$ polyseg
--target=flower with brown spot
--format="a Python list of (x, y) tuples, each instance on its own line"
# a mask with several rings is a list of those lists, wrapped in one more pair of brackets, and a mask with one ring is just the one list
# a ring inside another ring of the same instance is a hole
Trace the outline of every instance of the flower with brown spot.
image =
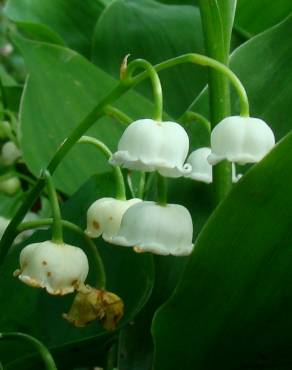
[(43, 242), (30, 244), (23, 249), (20, 255), (20, 270), (15, 271), (14, 276), (18, 276), (21, 281), (30, 286), (46, 289), (49, 294), (56, 295), (63, 295), (70, 293), (83, 287), (89, 269), (87, 257), (80, 248), (66, 244), (57, 244), (51, 241), (45, 241)]

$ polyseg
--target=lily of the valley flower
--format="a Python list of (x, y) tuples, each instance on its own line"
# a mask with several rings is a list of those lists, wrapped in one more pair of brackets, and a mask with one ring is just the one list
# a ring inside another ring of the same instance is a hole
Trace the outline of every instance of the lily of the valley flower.
[(110, 331), (114, 330), (122, 317), (124, 312), (124, 304), (120, 297), (113, 293), (103, 290), (93, 288), (87, 285), (85, 289), (77, 293), (68, 314), (63, 314), (63, 318), (64, 318), (77, 327), (83, 327), (95, 320), (99, 320), (104, 328)]
[(123, 217), (120, 230), (116, 236), (111, 239), (114, 244), (125, 246), (133, 246), (135, 251), (140, 252), (150, 252), (162, 255), (174, 255), (178, 256), (189, 255), (193, 249), (192, 239), (193, 235), (193, 228), (191, 215), (187, 209), (181, 205), (169, 204), (162, 206), (150, 201), (145, 201), (134, 205), (127, 210)]
[(15, 271), (14, 275), (19, 277), (22, 282), (33, 287), (45, 288), (49, 294), (57, 295), (64, 295), (82, 287), (87, 276), (89, 268), (87, 257), (80, 248), (66, 244), (57, 244), (51, 241), (43, 241), (45, 242), (34, 243), (27, 246), (21, 251), (20, 258), (20, 270)]
[(118, 151), (111, 156), (110, 163), (113, 165), (119, 165), (129, 169), (149, 172), (158, 171), (162, 176), (177, 178), (191, 171), (190, 165), (184, 163), (188, 153), (189, 147), (189, 139), (185, 130), (178, 124), (174, 122), (160, 122), (149, 119), (142, 119), (134, 122), (127, 127), (120, 140), (118, 146)]
[(208, 158), (210, 164), (214, 165), (223, 160), (226, 159), (231, 162), (234, 162), (239, 164), (254, 163), (259, 161), (272, 149), (275, 144), (275, 139), (272, 129), (262, 120), (257, 118), (232, 116), (224, 119), (214, 128), (211, 134), (211, 148), (212, 152)]
[(14, 142), (10, 141), (7, 141), (3, 146), (1, 152), (1, 160), (3, 164), (8, 166), (13, 164), (21, 155), (21, 152)]
[(92, 238), (96, 238), (102, 235), (103, 239), (110, 242), (112, 237), (117, 233), (120, 227), (122, 217), (126, 210), (133, 205), (142, 200), (136, 198), (128, 200), (120, 200), (113, 198), (101, 198), (94, 202), (89, 208), (87, 212), (87, 228), (85, 232), (88, 236)]
[[(208, 184), (212, 183), (213, 176), (212, 175), (212, 167), (207, 159), (211, 153), (211, 149), (207, 147), (204, 147), (197, 149), (190, 154), (186, 162), (192, 166), (192, 173), (185, 175), (185, 177), (198, 181), (207, 183)], [(234, 163), (232, 163), (232, 181), (235, 182), (242, 176), (240, 175), (236, 175), (236, 171)]]

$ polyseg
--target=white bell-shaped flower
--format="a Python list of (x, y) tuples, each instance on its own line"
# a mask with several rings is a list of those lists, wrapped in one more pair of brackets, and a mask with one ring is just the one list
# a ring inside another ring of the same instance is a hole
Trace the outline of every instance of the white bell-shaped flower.
[(136, 198), (128, 200), (120, 200), (113, 198), (101, 198), (94, 202), (89, 208), (87, 212), (87, 228), (85, 232), (88, 236), (92, 238), (96, 238), (102, 235), (103, 239), (110, 243), (112, 237), (117, 233), (120, 227), (123, 215), (127, 209), (138, 202), (141, 202), (141, 199)]
[(112, 243), (124, 246), (133, 246), (137, 252), (150, 252), (162, 255), (173, 255), (180, 256), (189, 255), (193, 249), (192, 239), (193, 235), (193, 228), (191, 215), (187, 209), (181, 205), (169, 204), (162, 206), (150, 201), (143, 201), (129, 208), (125, 213), (122, 219), (121, 227), (116, 236), (112, 238)]
[[(212, 183), (213, 176), (212, 175), (212, 167), (207, 159), (211, 153), (211, 149), (207, 147), (204, 147), (197, 149), (190, 154), (186, 162), (192, 166), (192, 172), (184, 176), (186, 177), (198, 181), (207, 183), (208, 184)], [(232, 163), (232, 181), (237, 182), (241, 175), (236, 175), (236, 169), (234, 163)]]
[(1, 152), (1, 160), (3, 164), (8, 166), (13, 164), (21, 155), (21, 152), (14, 142), (10, 141), (7, 141), (3, 146)]
[(57, 244), (51, 241), (43, 241), (45, 242), (34, 243), (27, 246), (21, 251), (20, 258), (20, 270), (15, 271), (14, 275), (19, 277), (22, 282), (33, 287), (45, 288), (47, 292), (53, 295), (64, 295), (82, 287), (87, 276), (89, 268), (87, 256), (80, 248), (66, 244)]
[(235, 116), (231, 116), (224, 119), (214, 128), (211, 134), (211, 148), (212, 152), (208, 158), (210, 164), (214, 165), (223, 160), (226, 159), (231, 162), (234, 162), (239, 164), (254, 163), (259, 161), (272, 149), (275, 144), (275, 139), (274, 134), (270, 127), (262, 120), (257, 118)]
[(134, 122), (127, 127), (120, 140), (118, 146), (118, 151), (111, 156), (110, 163), (113, 165), (119, 165), (130, 169), (149, 172), (158, 171), (162, 176), (177, 178), (191, 171), (190, 165), (184, 163), (188, 153), (189, 147), (189, 138), (182, 126), (174, 122), (160, 122), (149, 119), (142, 119)]

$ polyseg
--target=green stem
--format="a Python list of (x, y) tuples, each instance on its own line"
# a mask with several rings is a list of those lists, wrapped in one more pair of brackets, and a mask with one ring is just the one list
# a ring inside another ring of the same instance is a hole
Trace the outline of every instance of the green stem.
[(104, 111), (106, 115), (115, 119), (119, 122), (125, 125), (128, 125), (133, 122), (133, 119), (120, 110), (115, 107), (109, 105), (104, 108)]
[(63, 244), (63, 232), (62, 225), (61, 221), (62, 221), (61, 213), (59, 204), (55, 187), (53, 183), (52, 177), (48, 171), (45, 171), (44, 174), (47, 186), (48, 194), (52, 210), (53, 215), (52, 232), (52, 241), (55, 243), (59, 244)]
[(157, 172), (157, 203), (162, 206), (168, 205), (167, 204), (167, 180), (166, 178), (162, 176)]
[(138, 69), (144, 69), (151, 80), (155, 107), (154, 110), (153, 119), (158, 121), (162, 121), (163, 107), (163, 98), (161, 85), (160, 80), (158, 74), (152, 64), (145, 60), (141, 59), (137, 59), (130, 63), (126, 69), (126, 73), (124, 77), (124, 82), (132, 86), (135, 82), (135, 77), (133, 77), (134, 72)]
[[(122, 200), (126, 200), (126, 192), (124, 180), (122, 172), (119, 166), (112, 166), (115, 178), (116, 186), (116, 198)], [(96, 148), (109, 160), (112, 155), (112, 153), (108, 147), (101, 141), (95, 138), (88, 136), (82, 136), (78, 141), (78, 143), (87, 144), (93, 145)]]
[[(245, 90), (240, 87), (241, 84), (238, 78), (234, 79), (230, 79), (229, 73), (221, 73), (223, 68), (229, 71), (231, 70), (227, 67), (229, 61), (230, 41), (231, 35), (224, 34), (221, 16), (218, 12), (218, 3), (204, 0), (199, 0), (200, 9), (205, 39), (205, 43), (207, 54), (220, 62), (221, 70), (217, 69), (213, 71), (209, 71), (209, 81), (208, 79), (211, 123), (213, 128), (225, 117), (230, 115), (230, 95), (228, 78), (233, 84), (239, 95), (241, 106), (241, 116), (245, 117), (249, 115), (249, 108), (248, 99)], [(217, 205), (228, 193), (232, 186), (232, 164), (227, 161), (223, 161), (212, 168), (213, 174), (213, 182), (215, 201)]]
[[(97, 271), (96, 282), (96, 287), (100, 289), (105, 289), (106, 283), (106, 277), (105, 270), (102, 259), (95, 244), (84, 232), (79, 226), (66, 220), (61, 220), (62, 226), (74, 232), (82, 237), (89, 248), (93, 257), (93, 262), (96, 267)], [(53, 224), (53, 218), (45, 218), (47, 219), (42, 219), (24, 222), (19, 225), (17, 229), (18, 233), (28, 230), (38, 228), (45, 226), (49, 226)]]
[(0, 333), (0, 339), (8, 339), (19, 340), (23, 340), (33, 345), (34, 347), (40, 355), (43, 360), (45, 364), (45, 368), (48, 370), (57, 370), (57, 367), (53, 358), (51, 354), (47, 348), (40, 341), (33, 337), (29, 335), (17, 332), (10, 332), (6, 333)]
[(145, 172), (141, 172), (140, 174), (140, 178), (138, 190), (138, 198), (143, 199), (144, 195), (145, 184), (146, 176)]
[(201, 124), (206, 128), (209, 133), (211, 132), (211, 124), (209, 120), (202, 115), (198, 113), (190, 111), (188, 111), (184, 113), (180, 119), (181, 122), (183, 123), (187, 123), (195, 121)]
[[(79, 139), (96, 121), (104, 115), (104, 109), (107, 105), (111, 104), (133, 87), (148, 77), (149, 71), (144, 71), (132, 79), (132, 86), (128, 83), (124, 83), (124, 80), (117, 84), (115, 88), (105, 96), (74, 130), (62, 144), (54, 155), (47, 168), (47, 169), (52, 175), (59, 164)], [(44, 179), (40, 178), (37, 181), (34, 187), (29, 191), (25, 200), (15, 214), (13, 218), (3, 234), (0, 244), (0, 265), (2, 264), (13, 241), (16, 229), (23, 218), (32, 205), (37, 199), (42, 191), (45, 184)], [(186, 54), (181, 56), (168, 60), (159, 64), (154, 67), (157, 72), (180, 64), (189, 63), (195, 63), (195, 59), (198, 64), (207, 66), (208, 61), (209, 63), (215, 62), (215, 66), (220, 66), (227, 69), (230, 73), (229, 77), (232, 76), (232, 81), (238, 92), (240, 91), (240, 97), (241, 108), (244, 112), (243, 106), (246, 105), (248, 108), (248, 102), (244, 88), (233, 72), (223, 65), (207, 57), (197, 54)]]

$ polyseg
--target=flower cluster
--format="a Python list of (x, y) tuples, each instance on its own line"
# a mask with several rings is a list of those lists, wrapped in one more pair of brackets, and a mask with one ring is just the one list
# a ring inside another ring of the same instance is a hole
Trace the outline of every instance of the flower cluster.
[[(149, 252), (161, 255), (186, 256), (193, 252), (193, 222), (190, 212), (182, 205), (167, 203), (165, 179), (182, 177), (210, 184), (213, 180), (213, 166), (224, 160), (232, 162), (232, 181), (236, 182), (242, 175), (236, 175), (236, 165), (259, 162), (275, 145), (275, 138), (273, 132), (265, 122), (257, 118), (233, 116), (224, 119), (216, 125), (211, 134), (209, 147), (198, 148), (189, 155), (189, 138), (184, 128), (178, 122), (161, 122), (162, 108), (160, 98), (156, 102), (159, 109), (157, 119), (142, 119), (132, 122), (126, 129), (120, 139), (117, 151), (112, 154), (105, 144), (96, 139), (84, 136), (78, 142), (93, 144), (105, 154), (113, 168), (117, 184), (116, 198), (110, 197), (98, 199), (87, 210), (87, 230), (81, 232), (91, 244), (91, 238), (102, 237), (106, 242), (125, 247), (132, 247), (136, 253)], [(99, 320), (105, 329), (114, 330), (123, 315), (124, 307), (123, 301), (116, 294), (106, 291), (103, 284), (97, 285), (102, 288), (96, 289), (85, 284), (89, 268), (87, 256), (80, 248), (63, 243), (61, 217), (57, 196), (50, 176), (45, 172), (53, 215), (52, 240), (28, 245), (20, 253), (20, 269), (14, 273), (21, 281), (31, 286), (46, 289), (49, 294), (62, 295), (78, 290), (69, 313), (62, 316), (76, 326), (84, 326), (94, 320)], [(127, 200), (123, 175), (120, 167), (141, 172), (153, 172), (157, 174), (158, 196), (157, 202), (135, 198)], [(2, 149), (2, 158), (5, 163), (16, 161), (21, 156), (11, 142)], [(3, 222), (4, 228), (8, 225)]]
[[(272, 131), (264, 121), (255, 118), (241, 117), (227, 117), (216, 126), (211, 134), (211, 148), (205, 147), (195, 150), (187, 157), (189, 150), (189, 141), (187, 133), (182, 126), (174, 122), (162, 122), (149, 119), (138, 120), (129, 125), (124, 132), (119, 142), (117, 152), (112, 155), (109, 161), (112, 165), (120, 166), (132, 170), (151, 172), (158, 172), (161, 176), (176, 178), (181, 176), (206, 183), (212, 183), (212, 166), (225, 159), (232, 162), (232, 179), (235, 183), (242, 175), (236, 175), (235, 164), (253, 163), (262, 159), (275, 144), (275, 139)], [(172, 204), (163, 204), (135, 199), (127, 200), (119, 200), (112, 198), (102, 198), (92, 204), (88, 211), (87, 218), (87, 234), (92, 237), (102, 236), (106, 241), (117, 245), (133, 247), (136, 252), (151, 252), (156, 254), (181, 256), (190, 254), (193, 249), (193, 227), (191, 215), (184, 206)]]

